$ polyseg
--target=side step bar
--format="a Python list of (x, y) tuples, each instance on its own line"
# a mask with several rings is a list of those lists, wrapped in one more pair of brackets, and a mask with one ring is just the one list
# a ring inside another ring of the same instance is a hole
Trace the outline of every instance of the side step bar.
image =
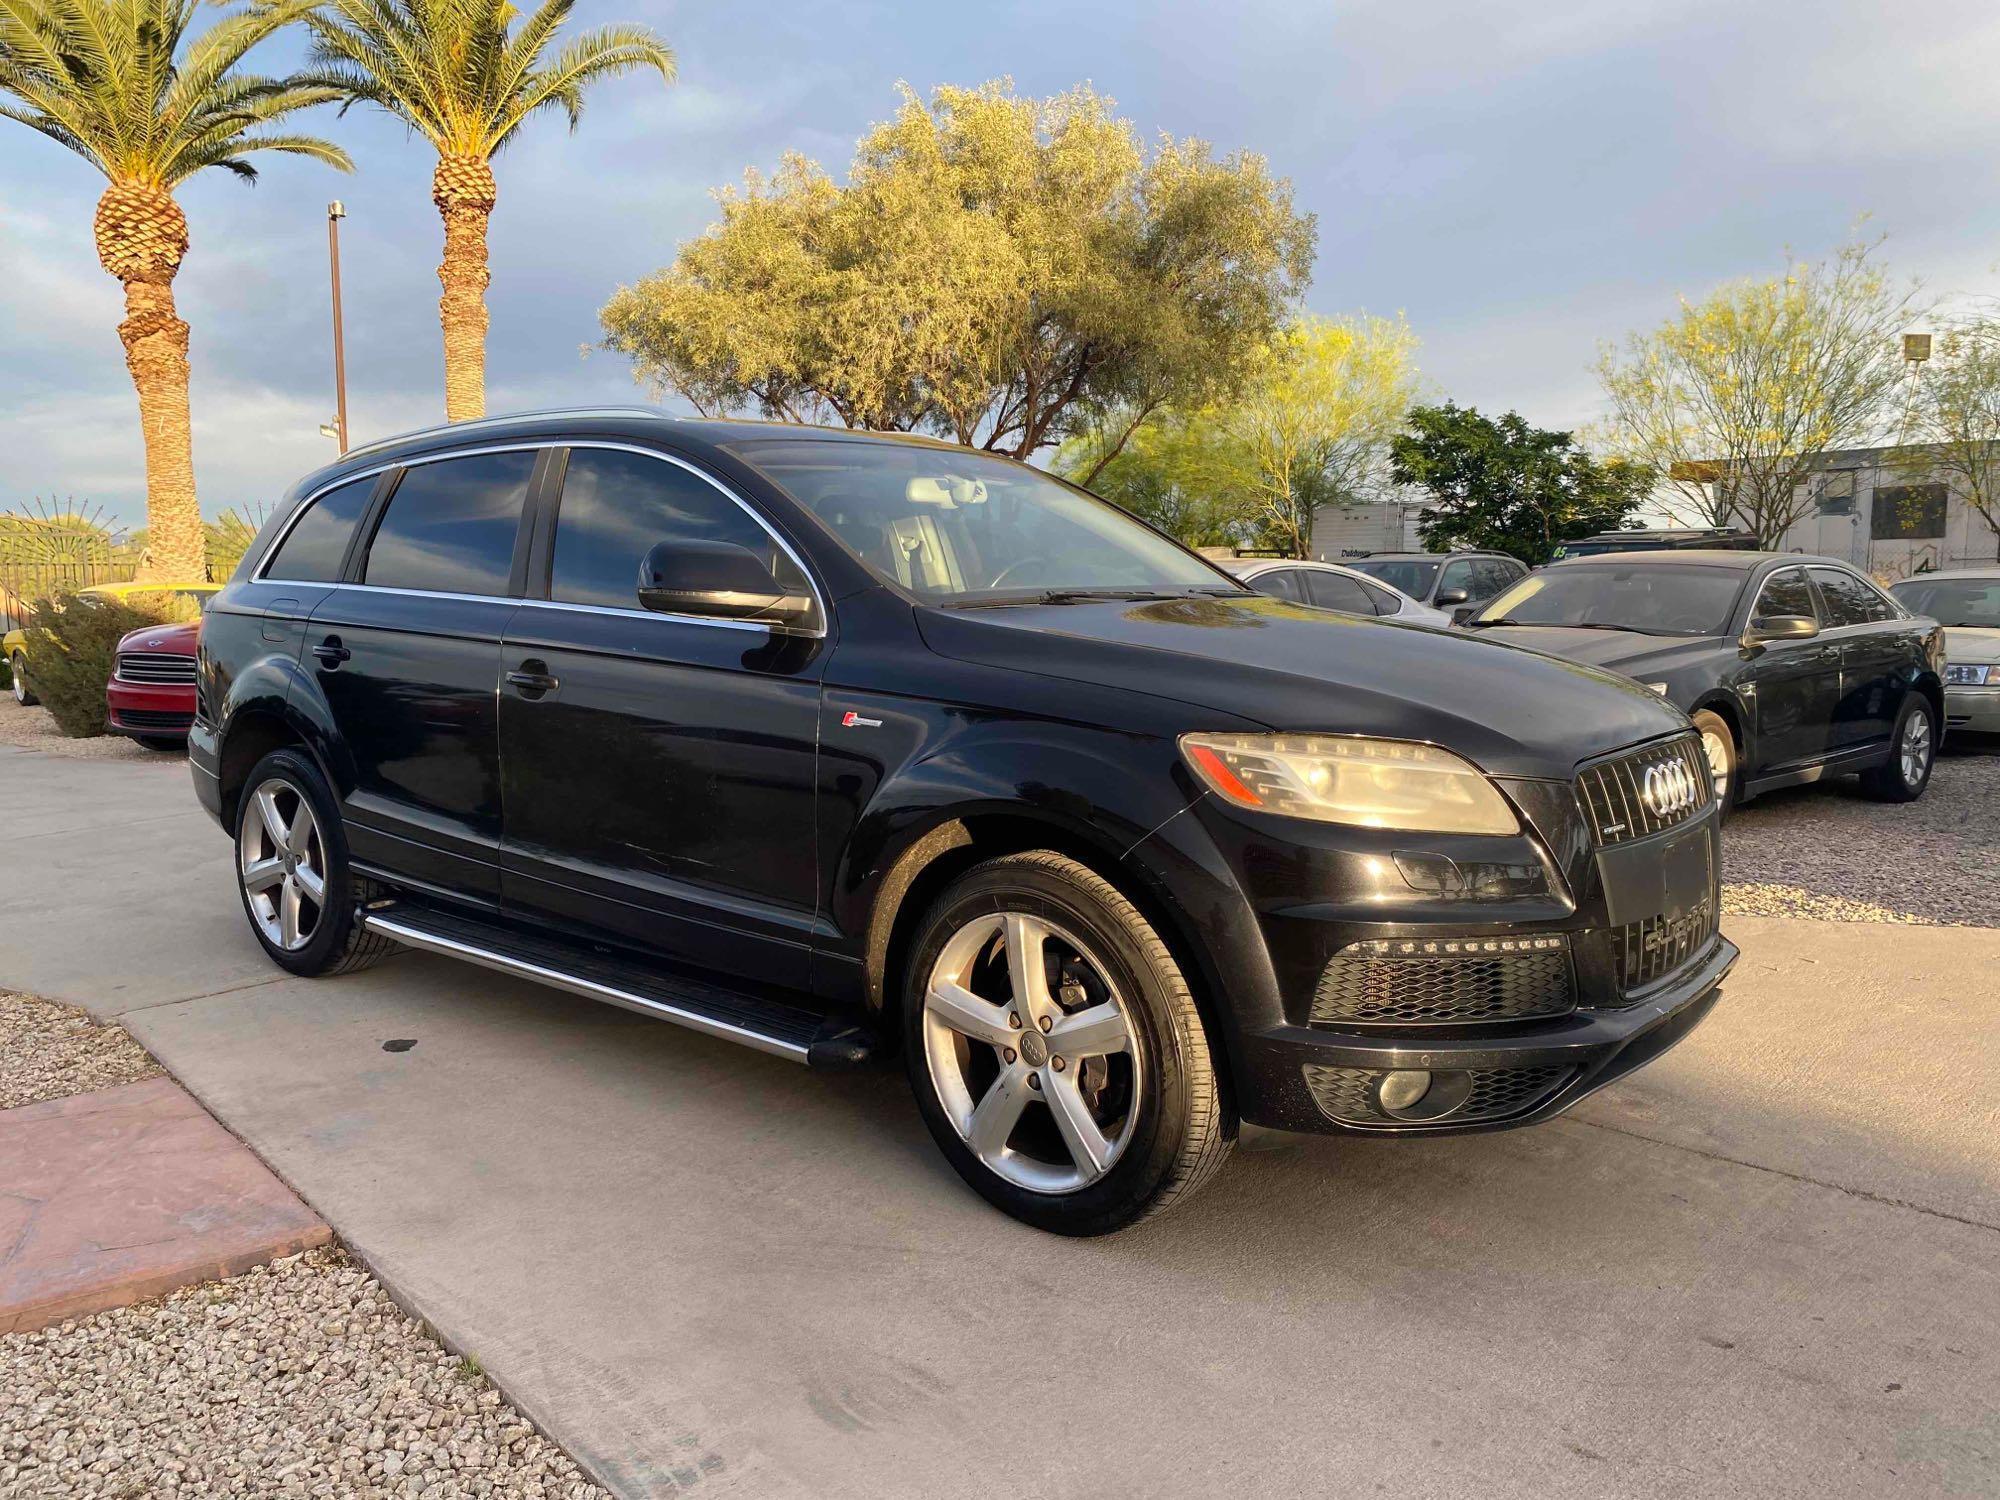
[(470, 916), (394, 900), (366, 908), (359, 914), (366, 929), (409, 947), (458, 959), (677, 1024), (698, 1032), (821, 1069), (847, 1070), (868, 1064), (875, 1051), (872, 1038), (863, 1030), (800, 1008), (685, 977), (655, 973), (634, 965)]

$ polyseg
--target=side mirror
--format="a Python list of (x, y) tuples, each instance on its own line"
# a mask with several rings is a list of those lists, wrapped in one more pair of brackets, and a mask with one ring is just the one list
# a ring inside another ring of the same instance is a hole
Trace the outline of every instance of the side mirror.
[(1794, 615), (1756, 617), (1752, 620), (1740, 638), (1740, 645), (1745, 649), (1757, 649), (1769, 643), (1812, 639), (1821, 633), (1817, 621), (1811, 617)]
[(1464, 589), (1451, 589), (1440, 592), (1435, 599), (1435, 606), (1441, 608), (1448, 608), (1452, 606), (1467, 604), (1468, 600), (1468, 592)]
[(813, 622), (815, 605), (810, 593), (793, 592), (780, 582), (767, 564), (748, 548), (725, 541), (687, 541), (656, 544), (645, 556), (638, 571), (637, 598), (643, 608), (660, 613), (761, 623), (780, 629), (809, 627)]

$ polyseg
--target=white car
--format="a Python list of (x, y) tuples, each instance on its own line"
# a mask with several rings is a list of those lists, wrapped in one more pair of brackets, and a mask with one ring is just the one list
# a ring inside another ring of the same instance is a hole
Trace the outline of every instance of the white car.
[(1889, 593), (1910, 612), (1935, 619), (1945, 627), (1947, 663), (1944, 670), (1947, 728), (1987, 734), (2000, 733), (2000, 566), (1920, 574), (1893, 585)]
[(1221, 560), (1219, 564), (1256, 590), (1276, 597), (1353, 614), (1369, 615), (1437, 628), (1451, 627), (1451, 613), (1424, 605), (1391, 586), (1351, 568), (1335, 564), (1279, 558), (1247, 557)]

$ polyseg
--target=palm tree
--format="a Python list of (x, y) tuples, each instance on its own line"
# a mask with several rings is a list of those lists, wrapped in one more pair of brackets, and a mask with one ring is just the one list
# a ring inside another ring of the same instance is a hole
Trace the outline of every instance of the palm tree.
[(138, 396), (145, 449), (149, 546), (145, 576), (195, 580), (203, 576), (203, 532), (194, 483), (189, 414), (189, 326), (177, 316), (171, 285), (189, 246), (188, 223), (172, 192), (198, 170), (217, 166), (254, 181), (257, 171), (244, 157), (263, 150), (305, 155), (347, 171), (352, 166), (344, 151), (318, 138), (266, 130), (293, 111), (338, 97), (296, 78), (269, 78), (238, 71), (247, 51), (303, 14), (308, 0), (295, 0), (226, 15), (197, 37), (189, 34), (202, 0), (0, 0), (0, 112), (83, 156), (110, 181), (97, 206), (93, 230), (100, 263), (124, 285), (126, 314), (118, 329)]
[(567, 114), (572, 131), (580, 120), (584, 85), (636, 69), (654, 68), (671, 84), (677, 70), (672, 50), (643, 26), (611, 26), (579, 36), (550, 60), (543, 56), (575, 0), (547, 0), (510, 35), (519, 13), (507, 0), (327, 0), (306, 21), (316, 35), (314, 81), (339, 90), (350, 101), (377, 104), (425, 138), (439, 154), (431, 194), (444, 223), (444, 258), (439, 268), (447, 417), (454, 422), (483, 415), (489, 218), (498, 195), (490, 160), (532, 114), (555, 105)]

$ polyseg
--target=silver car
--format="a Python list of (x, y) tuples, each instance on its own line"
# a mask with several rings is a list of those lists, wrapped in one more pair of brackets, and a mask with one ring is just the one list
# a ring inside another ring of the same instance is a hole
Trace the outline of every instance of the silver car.
[(1946, 660), (1944, 675), (1947, 727), (1951, 730), (2000, 735), (2000, 566), (1926, 573), (1901, 581), (1889, 589), (1899, 604), (1913, 613), (1928, 616), (1946, 627)]
[(1353, 614), (1370, 615), (1437, 628), (1448, 628), (1452, 623), (1451, 613), (1424, 605), (1394, 587), (1343, 565), (1279, 558), (1252, 558), (1221, 559), (1220, 564), (1259, 592), (1294, 601)]

